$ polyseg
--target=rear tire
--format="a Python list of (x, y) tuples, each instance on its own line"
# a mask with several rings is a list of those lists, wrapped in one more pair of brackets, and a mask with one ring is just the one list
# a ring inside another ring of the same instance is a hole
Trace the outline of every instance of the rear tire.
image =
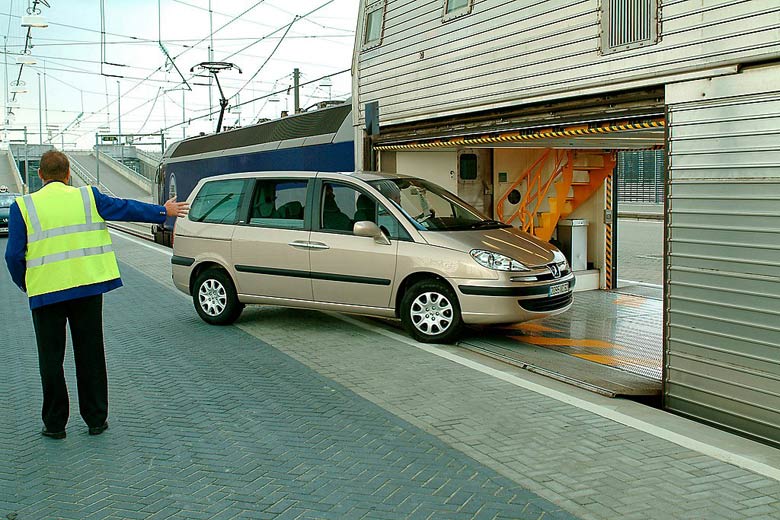
[(462, 331), (463, 325), (459, 303), (456, 295), (449, 285), (439, 280), (432, 279), (419, 281), (410, 287), (403, 296), (400, 309), (402, 322), (407, 332), (418, 341), (426, 343), (451, 343), (455, 341)]
[(204, 271), (198, 275), (193, 286), (192, 298), (196, 311), (202, 320), (213, 325), (227, 325), (233, 323), (240, 315), (244, 306), (238, 299), (235, 287), (230, 277), (224, 270), (211, 268)]

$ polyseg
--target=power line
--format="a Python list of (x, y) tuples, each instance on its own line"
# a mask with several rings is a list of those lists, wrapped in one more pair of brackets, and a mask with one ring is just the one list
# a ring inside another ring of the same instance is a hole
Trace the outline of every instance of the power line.
[[(210, 113), (188, 119), (179, 123), (162, 128), (159, 130), (162, 132), (178, 127), (184, 124), (189, 124), (193, 121), (200, 120), (220, 112), (217, 110), (212, 110)], [(256, 101), (268, 98), (274, 95), (280, 94), (289, 90), (286, 88), (281, 90), (280, 90), (233, 105), (233, 108), (240, 107)], [(351, 69), (345, 69), (340, 71), (322, 76), (305, 83), (300, 84), (300, 86), (305, 86), (314, 83), (323, 79), (326, 77), (334, 77), (351, 71)]]

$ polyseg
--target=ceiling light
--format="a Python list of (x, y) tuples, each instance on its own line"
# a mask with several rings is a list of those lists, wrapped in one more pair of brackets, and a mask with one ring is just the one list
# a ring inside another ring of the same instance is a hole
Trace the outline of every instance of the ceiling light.
[(27, 15), (22, 17), (21, 26), (24, 27), (44, 28), (48, 27), (48, 24), (43, 16), (37, 15)]
[(8, 89), (10, 93), (19, 94), (26, 93), (30, 91), (26, 88), (27, 87), (22, 86), (12, 86)]

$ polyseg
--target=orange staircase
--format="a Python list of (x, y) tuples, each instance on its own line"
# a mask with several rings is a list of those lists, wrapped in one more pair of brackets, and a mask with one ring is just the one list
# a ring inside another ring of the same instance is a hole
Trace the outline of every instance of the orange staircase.
[(547, 149), (541, 156), (514, 181), (497, 203), (496, 212), (500, 219), (504, 213), (503, 209), (510, 193), (518, 187), (525, 190), (514, 212), (502, 220), (506, 223), (516, 225), (525, 231), (533, 234), (542, 240), (549, 241), (560, 219), (568, 216), (595, 193), (600, 187), (606, 178), (612, 174), (616, 161), (615, 152), (562, 150)]

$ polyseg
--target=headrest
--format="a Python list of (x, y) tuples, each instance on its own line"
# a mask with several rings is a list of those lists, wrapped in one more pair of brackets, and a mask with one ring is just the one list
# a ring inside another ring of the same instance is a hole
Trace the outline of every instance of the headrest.
[(363, 211), (373, 210), (375, 206), (374, 201), (366, 195), (362, 194), (357, 198), (356, 205), (357, 210), (365, 210)]

